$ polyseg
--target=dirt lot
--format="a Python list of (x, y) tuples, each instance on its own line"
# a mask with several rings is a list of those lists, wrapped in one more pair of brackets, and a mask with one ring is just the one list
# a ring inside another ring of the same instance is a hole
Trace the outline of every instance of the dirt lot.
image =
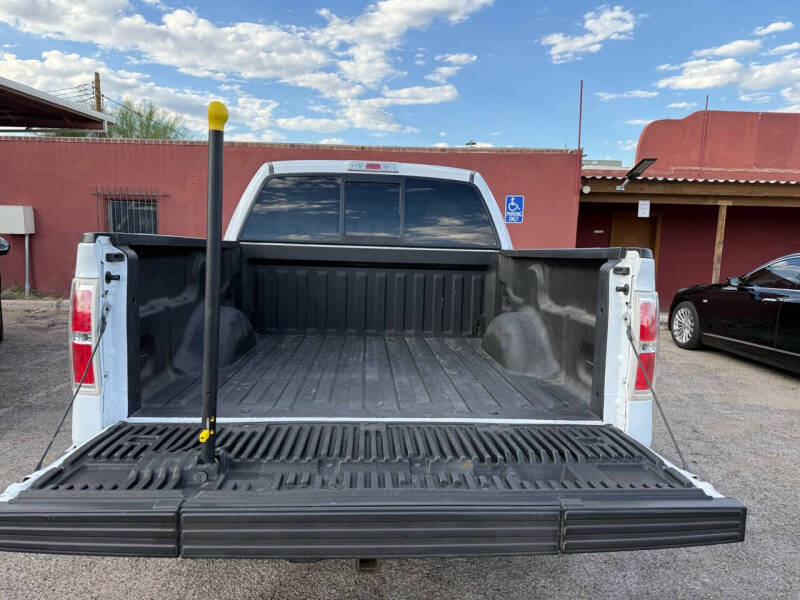
[[(663, 331), (657, 389), (691, 468), (723, 493), (741, 499), (749, 508), (747, 538), (743, 544), (646, 552), (546, 557), (412, 561), (384, 561), (376, 574), (356, 573), (350, 560), (298, 565), (281, 561), (210, 561), (69, 557), (0, 553), (0, 597), (5, 598), (257, 598), (311, 597), (316, 598), (628, 598), (800, 598), (800, 378), (712, 350), (690, 352), (678, 350)], [(6, 312), (6, 339), (0, 346), (0, 490), (31, 471), (69, 401), (66, 312)], [(656, 423), (655, 450), (675, 458), (662, 424)], [(51, 460), (69, 444), (68, 431), (59, 436)]]

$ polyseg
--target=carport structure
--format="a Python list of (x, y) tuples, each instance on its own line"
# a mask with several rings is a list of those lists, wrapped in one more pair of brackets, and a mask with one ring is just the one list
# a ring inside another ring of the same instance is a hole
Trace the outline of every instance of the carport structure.
[(0, 129), (7, 130), (12, 127), (14, 131), (36, 128), (59, 129), (79, 129), (105, 131), (108, 125), (115, 122), (112, 116), (68, 101), (53, 95), (0, 76)]
[[(642, 233), (643, 227), (629, 226), (620, 214), (632, 214), (636, 211), (629, 205), (637, 205), (640, 200), (650, 200), (653, 220), (644, 220), (646, 236), (653, 235), (651, 246), (656, 256), (659, 252), (665, 213), (688, 216), (694, 207), (713, 207), (716, 219), (714, 231), (714, 249), (710, 272), (706, 275), (715, 283), (720, 280), (723, 255), (727, 238), (731, 244), (751, 244), (777, 233), (773, 227), (751, 231), (747, 240), (740, 237), (744, 232), (738, 231), (738, 221), (727, 229), (729, 208), (738, 215), (760, 214), (762, 218), (772, 216), (779, 221), (783, 212), (766, 210), (733, 211), (742, 207), (766, 209), (781, 208), (800, 209), (800, 182), (791, 182), (752, 180), (714, 180), (659, 177), (645, 177), (632, 181), (624, 191), (617, 191), (616, 187), (624, 178), (620, 175), (583, 174), (583, 183), (592, 191), (581, 195), (580, 203), (621, 205), (612, 215), (610, 246), (625, 242), (627, 237), (634, 246)], [(797, 222), (800, 213), (792, 221)]]

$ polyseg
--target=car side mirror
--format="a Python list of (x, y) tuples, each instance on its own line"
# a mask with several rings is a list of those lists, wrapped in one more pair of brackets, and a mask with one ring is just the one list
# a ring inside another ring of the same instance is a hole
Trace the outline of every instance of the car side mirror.
[(729, 277), (727, 280), (728, 285), (732, 286), (737, 287), (741, 286), (743, 282), (742, 281), (739, 277)]
[(4, 255), (8, 253), (11, 247), (10, 242), (9, 242), (4, 238), (0, 237), (0, 255)]

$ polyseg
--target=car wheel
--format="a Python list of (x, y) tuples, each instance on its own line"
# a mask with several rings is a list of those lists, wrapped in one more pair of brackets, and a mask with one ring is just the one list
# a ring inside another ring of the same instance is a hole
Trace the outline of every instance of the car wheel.
[(688, 301), (682, 301), (675, 309), (672, 315), (670, 326), (670, 330), (674, 341), (679, 347), (687, 349), (694, 349), (701, 346), (700, 338), (701, 334), (698, 314), (694, 305)]

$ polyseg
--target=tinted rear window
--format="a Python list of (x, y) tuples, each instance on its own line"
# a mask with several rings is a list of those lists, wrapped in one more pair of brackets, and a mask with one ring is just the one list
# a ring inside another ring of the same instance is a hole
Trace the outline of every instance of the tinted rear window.
[(405, 241), (417, 245), (438, 245), (473, 247), (495, 247), (496, 241), (493, 228), (482, 199), (473, 187), (463, 184), (438, 181), (407, 179), (405, 183)]
[(345, 235), (388, 237), (400, 237), (401, 233), (400, 202), (400, 185), (395, 183), (351, 182), (345, 182)]
[(390, 181), (370, 180), (349, 177), (300, 175), (274, 177), (269, 179), (260, 193), (243, 227), (240, 239), (244, 241), (278, 241), (376, 244), (439, 247), (492, 248), (498, 246), (490, 215), (477, 189), (464, 183), (435, 180), (394, 178)]
[(247, 241), (337, 241), (340, 237), (340, 178), (333, 176), (272, 177), (266, 184), (259, 195), (243, 228), (240, 239)]

